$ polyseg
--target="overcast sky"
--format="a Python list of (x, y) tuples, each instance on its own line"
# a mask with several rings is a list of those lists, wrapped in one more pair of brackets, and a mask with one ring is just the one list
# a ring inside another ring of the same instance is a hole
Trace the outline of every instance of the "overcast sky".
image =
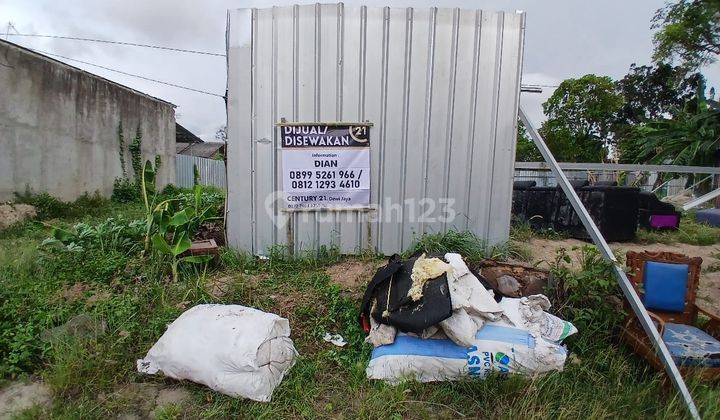
[[(649, 64), (652, 48), (651, 19), (656, 9), (663, 6), (664, 0), (631, 0), (580, 1), (576, 0), (450, 1), (386, 1), (345, 1), (346, 5), (390, 6), (482, 8), (488, 10), (527, 11), (527, 21), (523, 83), (555, 85), (567, 78), (592, 73), (619, 78), (626, 74), (631, 63)], [(107, 39), (224, 53), (226, 10), (230, 8), (261, 7), (313, 2), (273, 0), (238, 1), (218, 0), (148, 0), (144, 1), (112, 0), (0, 0), (0, 30), (4, 39), (8, 20), (21, 32)], [(71, 41), (12, 37), (8, 40), (30, 47), (144, 76), (221, 94), (225, 88), (225, 61), (223, 57), (182, 54), (158, 50)], [(213, 139), (214, 131), (225, 122), (224, 102), (221, 98), (190, 92), (119, 74), (83, 64), (68, 63), (171, 102), (177, 105), (177, 121), (205, 139)], [(542, 94), (523, 94), (522, 103), (535, 121), (542, 120), (541, 103), (552, 93), (550, 88)], [(720, 63), (703, 70), (711, 86), (720, 86)]]

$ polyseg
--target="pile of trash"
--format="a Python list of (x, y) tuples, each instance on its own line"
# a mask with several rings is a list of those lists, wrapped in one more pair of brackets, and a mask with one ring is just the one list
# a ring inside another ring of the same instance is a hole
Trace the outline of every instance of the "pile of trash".
[[(379, 269), (368, 286), (362, 301), (360, 321), (367, 334), (366, 341), (375, 347), (366, 371), (368, 378), (396, 383), (406, 379), (414, 379), (422, 382), (451, 380), (469, 376), (483, 378), (493, 372), (531, 375), (563, 369), (568, 352), (561, 341), (578, 331), (572, 324), (546, 312), (551, 307), (548, 298), (540, 294), (517, 298), (507, 296), (479, 274), (470, 270), (459, 253), (447, 253), (442, 258), (421, 256), (403, 261), (398, 255), (390, 258), (387, 265)], [(277, 315), (238, 305), (206, 305), (194, 306), (176, 319), (142, 359), (137, 361), (137, 371), (147, 374), (161, 374), (174, 379), (195, 381), (227, 395), (261, 401), (270, 401), (273, 391), (293, 365), (298, 354), (291, 339), (288, 320)], [(323, 340), (341, 348), (348, 344), (341, 335), (327, 333)]]
[(578, 331), (573, 325), (547, 312), (550, 307), (549, 298), (540, 294), (517, 298), (504, 296), (480, 275), (470, 270), (459, 253), (447, 253), (442, 258), (421, 256), (403, 261), (397, 254), (390, 258), (387, 265), (379, 269), (367, 287), (362, 303), (360, 321), (368, 335), (366, 341), (375, 347), (366, 372), (369, 379), (379, 379), (394, 383), (407, 379), (414, 379), (422, 382), (451, 380), (469, 376), (483, 378), (492, 372), (531, 375), (552, 371), (562, 371), (568, 353), (561, 341)]

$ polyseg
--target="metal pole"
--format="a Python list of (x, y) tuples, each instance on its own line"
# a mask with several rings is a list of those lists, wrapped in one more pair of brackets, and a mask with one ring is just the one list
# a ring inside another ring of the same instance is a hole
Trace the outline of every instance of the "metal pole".
[(680, 195), (690, 190), (692, 190), (692, 194), (694, 194), (694, 188), (707, 180), (712, 179), (714, 175), (708, 175), (708, 176), (696, 182), (690, 186), (682, 190), (677, 194), (674, 195)]
[(720, 188), (714, 190), (683, 205), (682, 208), (685, 211), (689, 210), (702, 204), (710, 200), (715, 198), (720, 197)]
[(698, 411), (686, 385), (658, 331), (648, 314), (638, 295), (614, 255), (607, 243), (571, 185), (549, 149), (540, 135), (530, 122), (521, 105), (519, 111), (519, 116), (525, 127), (554, 174), (558, 184), (562, 189), (590, 235), (594, 243), (607, 261), (612, 263), (619, 285), (646, 333), (651, 340), (671, 380), (683, 399), (692, 418), (700, 419)]

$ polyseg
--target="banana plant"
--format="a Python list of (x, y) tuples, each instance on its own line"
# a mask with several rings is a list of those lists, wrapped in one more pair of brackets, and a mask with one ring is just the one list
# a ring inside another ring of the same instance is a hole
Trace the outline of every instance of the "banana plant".
[(207, 221), (218, 219), (218, 217), (210, 217), (213, 211), (211, 207), (201, 208), (202, 190), (202, 185), (194, 185), (194, 199), (191, 206), (176, 210), (176, 205), (181, 199), (171, 199), (165, 200), (155, 205), (155, 195), (151, 200), (148, 186), (154, 187), (154, 182), (156, 174), (151, 162), (147, 161), (143, 166), (143, 178), (141, 182), (143, 199), (147, 213), (146, 222), (145, 250), (148, 251), (151, 244), (154, 250), (171, 258), (171, 264), (173, 280), (176, 281), (178, 277), (178, 267), (180, 263), (206, 263), (213, 257), (208, 255), (198, 256), (181, 256), (190, 249), (192, 243), (191, 238), (201, 225)]
[(163, 254), (171, 256), (171, 266), (173, 281), (177, 281), (178, 277), (178, 266), (181, 262), (194, 263), (205, 263), (211, 260), (213, 256), (207, 255), (198, 256), (192, 255), (181, 257), (179, 256), (190, 249), (192, 243), (187, 234), (188, 233), (184, 231), (177, 234), (169, 244), (164, 237), (158, 233), (152, 237), (152, 243), (155, 250)]

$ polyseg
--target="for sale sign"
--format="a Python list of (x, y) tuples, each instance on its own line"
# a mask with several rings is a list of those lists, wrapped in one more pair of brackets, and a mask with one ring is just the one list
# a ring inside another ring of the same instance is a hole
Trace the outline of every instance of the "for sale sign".
[(288, 209), (308, 209), (367, 208), (370, 202), (370, 141), (368, 124), (344, 124), (309, 123), (280, 125), (282, 154), (284, 197)]

